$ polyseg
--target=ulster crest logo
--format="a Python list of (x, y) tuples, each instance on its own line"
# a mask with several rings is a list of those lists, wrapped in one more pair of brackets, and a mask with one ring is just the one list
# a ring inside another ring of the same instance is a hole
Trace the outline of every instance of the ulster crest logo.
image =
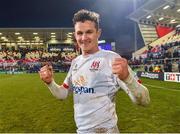
[(91, 65), (90, 69), (91, 71), (95, 71), (99, 70), (100, 65), (100, 61), (93, 61), (93, 63)]

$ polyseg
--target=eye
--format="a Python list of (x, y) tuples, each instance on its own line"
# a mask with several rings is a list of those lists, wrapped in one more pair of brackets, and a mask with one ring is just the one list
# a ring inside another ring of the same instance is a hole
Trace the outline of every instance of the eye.
[(77, 32), (77, 35), (82, 35), (84, 33), (80, 32)]
[(89, 30), (85, 33), (90, 34), (94, 32), (91, 30)]

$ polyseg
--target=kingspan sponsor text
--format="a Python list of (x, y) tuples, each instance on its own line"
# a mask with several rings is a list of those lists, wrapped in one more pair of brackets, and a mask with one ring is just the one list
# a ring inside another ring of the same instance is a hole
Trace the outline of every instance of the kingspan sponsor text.
[(94, 88), (91, 88), (83, 86), (73, 86), (73, 90), (75, 94), (89, 93), (95, 93)]

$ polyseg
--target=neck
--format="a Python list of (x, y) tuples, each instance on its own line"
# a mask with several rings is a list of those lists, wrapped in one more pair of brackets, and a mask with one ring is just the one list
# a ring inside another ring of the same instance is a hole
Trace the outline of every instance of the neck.
[(91, 51), (82, 51), (82, 55), (84, 56), (88, 56), (89, 54), (93, 54), (99, 51), (99, 48), (96, 49)]

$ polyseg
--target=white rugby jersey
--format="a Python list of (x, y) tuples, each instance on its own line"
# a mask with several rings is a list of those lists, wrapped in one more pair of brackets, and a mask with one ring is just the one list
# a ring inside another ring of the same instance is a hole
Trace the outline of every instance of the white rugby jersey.
[[(69, 71), (67, 76), (64, 82), (65, 85), (68, 85), (69, 90), (73, 91), (74, 101), (74, 115), (75, 121), (79, 131), (85, 131), (90, 129), (99, 127), (100, 128), (111, 128), (117, 125), (117, 118), (114, 99), (116, 93), (120, 87), (124, 89), (127, 93), (128, 91), (127, 86), (112, 73), (112, 69), (111, 65), (112, 61), (115, 57), (120, 57), (118, 54), (111, 51), (100, 50), (94, 54), (84, 57), (81, 55), (73, 60)], [(134, 99), (132, 94), (129, 94), (130, 98)]]

